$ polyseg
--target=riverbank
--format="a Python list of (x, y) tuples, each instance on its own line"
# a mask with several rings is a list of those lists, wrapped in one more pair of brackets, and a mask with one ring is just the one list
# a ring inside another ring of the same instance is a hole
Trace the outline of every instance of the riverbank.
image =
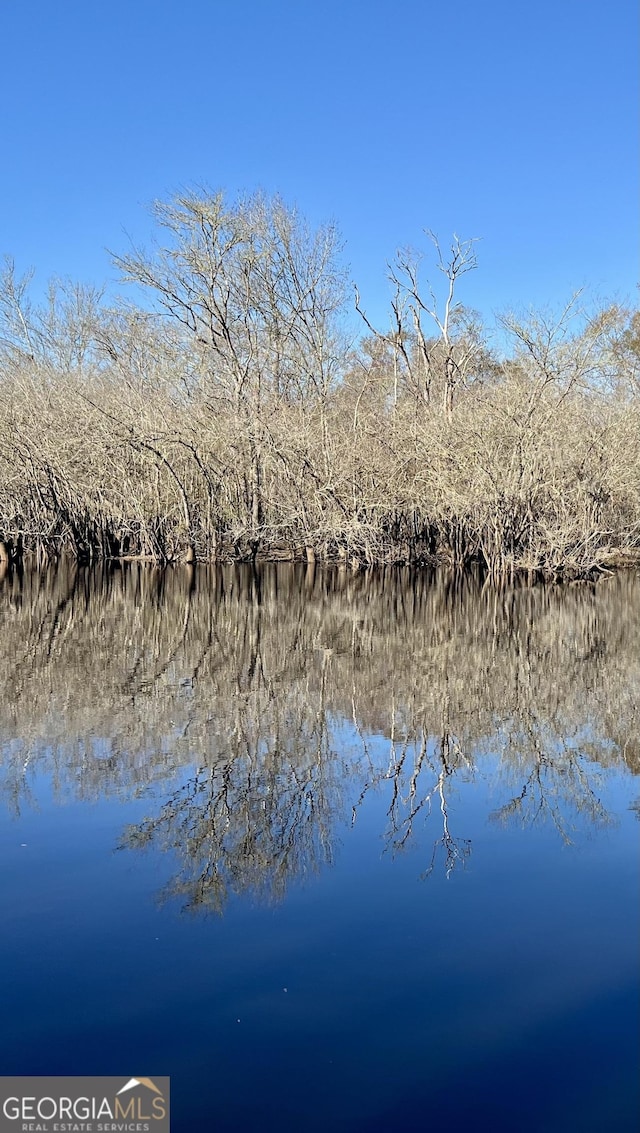
[(388, 329), (373, 326), (357, 292), (363, 338), (346, 334), (347, 288), (333, 229), (312, 230), (276, 198), (224, 203), (223, 198), (189, 195), (156, 208), (163, 242), (148, 257), (139, 251), (115, 260), (126, 278), (151, 295), (149, 307), (104, 306), (93, 289), (53, 287), (48, 307), (37, 309), (9, 268), (0, 283), (0, 558), (19, 563), (28, 554), (43, 563), (67, 553), (82, 561), (137, 559), (159, 563), (279, 560), (336, 563), (357, 569), (381, 565), (446, 563), (456, 568), (478, 563), (490, 576), (586, 577), (636, 559), (640, 551), (640, 313), (613, 305), (586, 312), (575, 297), (561, 312), (502, 316), (492, 334), (457, 298), (462, 276), (476, 266), (473, 241), (453, 241), (449, 261), (436, 242), (437, 268), (448, 279), (449, 299), (439, 311), (432, 292), (418, 281), (417, 260), (400, 254), (390, 269), (395, 289)]

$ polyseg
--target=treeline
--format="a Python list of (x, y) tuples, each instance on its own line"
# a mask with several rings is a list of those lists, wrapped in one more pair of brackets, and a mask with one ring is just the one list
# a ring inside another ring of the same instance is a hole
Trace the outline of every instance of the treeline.
[(444, 285), (440, 300), (422, 279), (420, 256), (402, 252), (390, 266), (391, 299), (388, 325), (375, 326), (358, 291), (354, 297), (363, 336), (348, 332), (355, 304), (340, 259), (339, 237), (331, 227), (312, 230), (279, 200), (257, 196), (230, 204), (220, 196), (190, 194), (156, 206), (157, 243), (114, 259), (139, 301), (109, 304), (97, 289), (54, 283), (44, 304), (30, 302), (28, 278), (20, 279), (9, 261), (0, 280), (0, 561), (34, 555), (43, 562), (69, 552), (79, 560), (141, 556), (163, 563), (179, 560), (242, 561), (266, 558), (336, 561), (353, 566), (417, 563), (443, 559), (458, 567), (476, 561), (496, 577), (522, 570), (547, 575), (585, 575), (637, 556), (640, 542), (640, 315), (613, 305), (587, 315), (574, 300), (560, 314), (502, 318), (499, 324), (499, 349), (475, 314), (459, 302), (463, 276), (476, 267), (474, 244), (455, 240), (447, 253), (434, 240), (435, 268)]

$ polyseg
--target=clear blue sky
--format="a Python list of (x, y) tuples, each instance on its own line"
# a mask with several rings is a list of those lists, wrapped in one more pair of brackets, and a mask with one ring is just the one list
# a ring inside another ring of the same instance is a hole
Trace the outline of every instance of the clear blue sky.
[(638, 21), (636, 0), (541, 0), (527, 5), (510, 0), (465, 0), (437, 4), (427, 0), (324, 0), (316, 5), (300, 0), (104, 0), (4, 0), (0, 7), (2, 163), (0, 179), (0, 252), (12, 253), (20, 269), (33, 265), (42, 284), (51, 273), (99, 283), (115, 277), (106, 249), (125, 250), (127, 233), (144, 240), (150, 229), (144, 205), (195, 182), (234, 192), (259, 188), (279, 192), (314, 221), (335, 219), (344, 237), (346, 258), (372, 316), (382, 318), (386, 305), (385, 263), (400, 245), (420, 243), (422, 228), (480, 238), (479, 266), (462, 297), (487, 314), (506, 307), (559, 301), (584, 284), (598, 295), (638, 300)]

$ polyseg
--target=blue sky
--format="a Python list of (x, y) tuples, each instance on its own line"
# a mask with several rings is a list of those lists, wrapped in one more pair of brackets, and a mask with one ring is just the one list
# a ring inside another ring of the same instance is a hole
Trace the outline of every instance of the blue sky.
[(582, 285), (598, 296), (638, 300), (638, 21), (636, 0), (543, 0), (527, 5), (498, 0), (436, 4), (428, 0), (326, 0), (318, 5), (290, 0), (183, 0), (56, 0), (4, 0), (0, 5), (2, 168), (0, 179), (0, 253), (12, 253), (19, 268), (35, 267), (40, 284), (53, 274), (99, 283), (116, 278), (106, 248), (125, 251), (128, 234), (143, 241), (150, 231), (145, 205), (197, 182), (234, 193), (258, 188), (278, 192), (315, 222), (333, 218), (343, 234), (346, 259), (372, 317), (385, 320), (387, 293), (385, 264), (399, 245), (420, 244), (425, 226), (442, 236), (481, 237), (478, 272), (466, 277), (462, 298), (485, 312), (561, 301)]

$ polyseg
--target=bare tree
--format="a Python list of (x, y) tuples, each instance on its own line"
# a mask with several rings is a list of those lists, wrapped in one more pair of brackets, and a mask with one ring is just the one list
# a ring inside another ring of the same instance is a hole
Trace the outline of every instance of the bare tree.
[(33, 302), (29, 293), (34, 274), (31, 270), (21, 277), (17, 276), (14, 261), (5, 256), (4, 267), (0, 275), (0, 358), (14, 366), (22, 364), (37, 364), (54, 372), (66, 373), (78, 369), (93, 360), (93, 352), (103, 316), (103, 303), (104, 293), (102, 289), (65, 280), (54, 279), (49, 282), (45, 303), (38, 305)]
[[(467, 380), (480, 347), (475, 326), (471, 335), (468, 320), (462, 318), (462, 309), (456, 295), (457, 287), (462, 276), (478, 267), (474, 240), (461, 240), (454, 235), (448, 259), (444, 257), (441, 246), (436, 236), (429, 230), (428, 235), (436, 250), (437, 268), (446, 278), (446, 290), (443, 303), (439, 305), (433, 286), (428, 284), (426, 294), (419, 281), (419, 257), (410, 251), (399, 253), (389, 275), (396, 287), (396, 298), (404, 294), (413, 321), (425, 400), (429, 402), (434, 376), (439, 375), (442, 389), (442, 402), (446, 415), (451, 418), (456, 390)], [(436, 341), (426, 333), (423, 321), (426, 315), (438, 332)]]
[(314, 233), (277, 198), (270, 200), (258, 195), (228, 206), (221, 195), (191, 193), (154, 207), (154, 214), (168, 241), (149, 252), (138, 249), (114, 259), (126, 278), (150, 289), (162, 310), (179, 322), (197, 346), (203, 378), (202, 393), (212, 412), (230, 409), (242, 428), (242, 460), (245, 464), (246, 534), (255, 554), (260, 542), (265, 521), (266, 420), (274, 405), (295, 403), (300, 397), (320, 403), (324, 445), (326, 450), (326, 398), (338, 375), (339, 345), (332, 319), (342, 302), (342, 278), (336, 266), (337, 235), (331, 226)]
[(356, 289), (356, 309), (374, 335), (391, 346), (394, 352), (394, 405), (397, 401), (398, 367), (401, 362), (405, 374), (414, 391), (429, 406), (434, 386), (440, 386), (442, 405), (449, 420), (453, 409), (455, 393), (468, 379), (482, 347), (478, 322), (461, 306), (456, 293), (461, 277), (478, 266), (474, 240), (461, 240), (455, 235), (446, 260), (438, 239), (430, 230), (426, 232), (436, 251), (436, 267), (446, 278), (446, 289), (443, 299), (439, 302), (432, 284), (427, 283), (426, 292), (419, 278), (421, 256), (413, 250), (399, 251), (393, 264), (389, 266), (389, 278), (393, 285), (391, 330), (382, 332), (373, 327), (361, 305), (360, 294)]

